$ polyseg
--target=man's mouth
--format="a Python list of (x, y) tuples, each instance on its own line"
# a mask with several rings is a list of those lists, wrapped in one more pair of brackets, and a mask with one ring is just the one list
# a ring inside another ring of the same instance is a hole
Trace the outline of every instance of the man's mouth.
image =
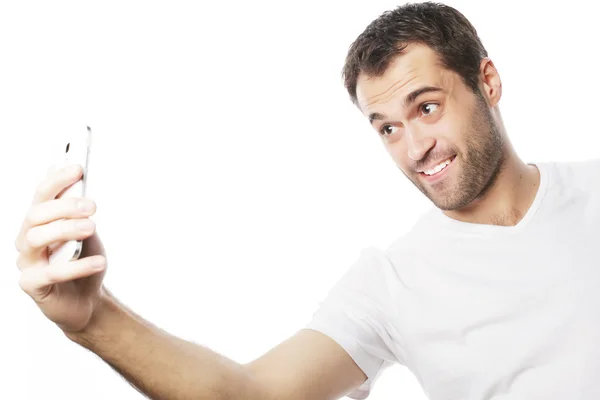
[(431, 184), (438, 181), (440, 179), (442, 179), (446, 172), (452, 165), (457, 155), (455, 155), (439, 163), (430, 169), (420, 172), (419, 173), (423, 180)]
[(421, 173), (428, 176), (433, 176), (441, 172), (442, 171), (453, 161), (456, 156), (453, 156), (441, 162), (432, 168), (428, 170), (426, 170), (422, 172)]

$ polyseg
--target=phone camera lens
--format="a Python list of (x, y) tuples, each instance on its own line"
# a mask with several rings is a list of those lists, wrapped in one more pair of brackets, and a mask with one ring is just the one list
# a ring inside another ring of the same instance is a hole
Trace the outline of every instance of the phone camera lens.
[(64, 152), (68, 153), (70, 148), (70, 143), (68, 143), (66, 147), (66, 151)]

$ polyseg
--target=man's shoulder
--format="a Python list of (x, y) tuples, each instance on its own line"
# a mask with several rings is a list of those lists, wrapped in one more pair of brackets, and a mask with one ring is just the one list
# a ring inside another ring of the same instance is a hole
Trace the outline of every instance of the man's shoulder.
[(581, 186), (585, 188), (591, 188), (595, 186), (600, 186), (600, 158), (591, 158), (582, 160), (549, 162), (543, 163), (544, 166), (550, 170), (551, 178), (555, 183), (567, 186)]
[(587, 158), (579, 160), (558, 161), (548, 162), (541, 163), (547, 166), (552, 165), (559, 169), (566, 169), (575, 170), (579, 171), (592, 170), (600, 168), (600, 157), (595, 157), (591, 158)]

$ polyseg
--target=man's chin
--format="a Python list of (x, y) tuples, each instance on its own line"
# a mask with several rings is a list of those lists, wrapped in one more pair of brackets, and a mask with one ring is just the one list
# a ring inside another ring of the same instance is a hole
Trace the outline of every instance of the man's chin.
[(434, 206), (441, 210), (446, 211), (450, 210), (449, 206), (450, 206), (446, 200), (446, 199), (441, 198), (438, 196), (432, 196), (428, 194), (426, 194), (426, 195), (431, 202), (432, 202)]
[(455, 211), (463, 209), (471, 205), (475, 200), (473, 196), (470, 196), (470, 193), (457, 189), (453, 190), (443, 191), (446, 193), (437, 193), (433, 194), (429, 193), (424, 193), (434, 205), (439, 209), (443, 211)]
[(410, 180), (436, 207), (444, 211), (451, 211), (456, 209), (460, 206), (457, 204), (456, 197), (452, 195), (452, 190), (448, 186), (446, 181), (444, 184), (429, 184), (420, 180), (418, 176), (412, 176)]
[(457, 207), (453, 204), (443, 201), (433, 201), (432, 199), (432, 203), (439, 209), (443, 211), (453, 211), (457, 209)]
[(452, 211), (458, 209), (462, 207), (462, 202), (453, 195), (450, 191), (442, 189), (438, 191), (430, 189), (428, 190), (422, 190), (426, 197), (439, 209), (445, 211)]

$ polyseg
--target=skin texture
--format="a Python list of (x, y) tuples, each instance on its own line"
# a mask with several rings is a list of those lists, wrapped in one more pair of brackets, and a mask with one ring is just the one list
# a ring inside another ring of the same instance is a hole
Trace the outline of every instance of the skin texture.
[[(520, 220), (533, 201), (539, 184), (539, 172), (535, 166), (523, 163), (517, 156), (507, 136), (498, 106), (501, 95), (501, 82), (498, 72), (489, 58), (482, 60), (480, 67), (480, 93), (474, 93), (457, 74), (442, 67), (435, 52), (423, 44), (410, 44), (390, 65), (382, 76), (374, 77), (360, 74), (357, 85), (357, 101), (360, 109), (371, 121), (385, 148), (404, 175), (427, 197), (450, 217), (467, 222), (503, 225), (514, 225)], [(427, 180), (422, 172), (451, 157), (455, 157), (442, 178), (432, 182)], [(422, 93), (407, 105), (406, 98), (408, 94), (423, 87), (434, 87), (441, 90)]]

